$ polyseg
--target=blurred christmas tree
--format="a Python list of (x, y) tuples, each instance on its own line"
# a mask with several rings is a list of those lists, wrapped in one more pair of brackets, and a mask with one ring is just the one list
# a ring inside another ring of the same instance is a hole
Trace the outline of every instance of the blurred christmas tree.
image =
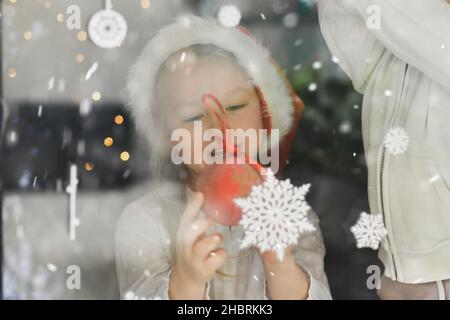
[(297, 135), (296, 143), (293, 147), (293, 157), (298, 157), (316, 167), (319, 171), (332, 174), (345, 175), (362, 182), (366, 180), (365, 171), (365, 166), (361, 130), (361, 96), (355, 92), (351, 82), (339, 78), (331, 77), (321, 70), (316, 70), (312, 67), (303, 67), (299, 71), (294, 70), (288, 73), (293, 86), (305, 103), (305, 111)]

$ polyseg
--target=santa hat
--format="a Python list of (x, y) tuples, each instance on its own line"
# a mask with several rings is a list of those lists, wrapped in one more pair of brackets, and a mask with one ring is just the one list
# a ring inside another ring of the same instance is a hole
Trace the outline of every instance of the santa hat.
[(155, 90), (157, 75), (162, 64), (174, 53), (193, 45), (213, 45), (233, 54), (238, 64), (245, 69), (253, 83), (258, 89), (261, 103), (267, 110), (270, 117), (270, 130), (278, 129), (280, 141), (271, 141), (267, 147), (272, 149), (276, 144), (280, 149), (280, 167), (284, 165), (298, 122), (303, 110), (303, 105), (301, 101), (295, 94), (280, 68), (272, 59), (268, 51), (258, 43), (246, 32), (239, 28), (227, 28), (220, 25), (216, 20), (190, 16), (181, 16), (173, 23), (163, 28), (150, 40), (133, 66), (128, 79), (129, 107), (136, 124), (138, 132), (148, 139), (152, 148), (157, 149), (160, 135), (160, 127), (156, 118), (157, 109), (155, 105)]

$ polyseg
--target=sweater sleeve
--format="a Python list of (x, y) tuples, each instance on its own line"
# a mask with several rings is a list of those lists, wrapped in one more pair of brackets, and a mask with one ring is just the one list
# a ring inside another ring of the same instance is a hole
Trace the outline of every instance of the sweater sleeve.
[(293, 251), (294, 258), (299, 266), (304, 269), (308, 276), (310, 284), (308, 295), (308, 300), (330, 300), (331, 298), (330, 290), (324, 268), (325, 247), (323, 241), (322, 235), (320, 230), (319, 221), (315, 213), (311, 209), (308, 217), (315, 227), (316, 231), (303, 233), (300, 237), (297, 245)]
[[(319, 19), (322, 32), (330, 50), (339, 60), (342, 68), (352, 80), (355, 88), (362, 93), (371, 73), (385, 50), (417, 69), (444, 87), (450, 90), (450, 7), (445, 0), (430, 1), (426, 0), (397, 0), (393, 1), (385, 0), (319, 0)], [(379, 28), (368, 28), (367, 23), (372, 15), (379, 13), (380, 23)]]
[(155, 218), (153, 214), (158, 214), (157, 208), (147, 208), (141, 207), (134, 202), (126, 207), (118, 223), (116, 230), (116, 259), (118, 279), (121, 298), (126, 299), (169, 299), (169, 279), (172, 266), (170, 255), (170, 243), (164, 235), (162, 223)]

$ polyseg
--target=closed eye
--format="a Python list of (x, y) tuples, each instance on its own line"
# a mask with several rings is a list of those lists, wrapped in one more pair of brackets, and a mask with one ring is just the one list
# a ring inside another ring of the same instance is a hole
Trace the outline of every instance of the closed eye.
[(241, 104), (239, 105), (234, 105), (226, 107), (226, 110), (229, 111), (235, 111), (243, 108), (247, 105), (245, 104)]
[(188, 123), (201, 120), (204, 116), (203, 114), (199, 114), (201, 115), (192, 116), (194, 117), (187, 118), (183, 120), (184, 123)]

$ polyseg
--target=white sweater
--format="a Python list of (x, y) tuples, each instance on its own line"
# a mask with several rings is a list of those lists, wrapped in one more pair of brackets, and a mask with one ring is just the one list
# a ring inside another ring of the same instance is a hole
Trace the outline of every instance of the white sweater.
[[(119, 285), (122, 298), (169, 299), (168, 292), (169, 277), (174, 264), (174, 241), (180, 216), (184, 210), (186, 199), (185, 190), (182, 185), (174, 183), (163, 183), (156, 186), (145, 196), (133, 202), (126, 207), (118, 223), (116, 234), (116, 256)], [(214, 231), (223, 233), (224, 239), (224, 247), (236, 253), (235, 257), (228, 258), (223, 267), (220, 271), (231, 276), (216, 275), (207, 287), (206, 298), (211, 299), (268, 299), (266, 287), (265, 274), (259, 255), (255, 249), (244, 251), (239, 251), (239, 239), (244, 235), (240, 226), (230, 228), (216, 225)], [(294, 252), (298, 264), (308, 272), (310, 279), (309, 299), (331, 299), (323, 261), (325, 250), (316, 215), (311, 210), (309, 218), (314, 224), (317, 231), (303, 234)]]

